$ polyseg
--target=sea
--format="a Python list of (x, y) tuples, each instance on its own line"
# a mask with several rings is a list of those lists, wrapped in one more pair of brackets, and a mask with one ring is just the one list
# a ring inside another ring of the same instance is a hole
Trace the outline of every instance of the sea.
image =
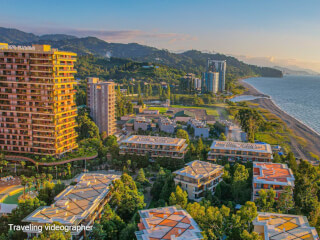
[(303, 123), (315, 131), (320, 135), (320, 76), (290, 76), (292, 75), (281, 78), (268, 78), (262, 77), (245, 79), (245, 81), (260, 92), (269, 96), (278, 107), (290, 115)]

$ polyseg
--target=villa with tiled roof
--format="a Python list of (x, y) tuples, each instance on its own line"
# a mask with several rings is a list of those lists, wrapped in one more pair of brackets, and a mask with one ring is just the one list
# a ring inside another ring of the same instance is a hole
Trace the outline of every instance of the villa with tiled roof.
[(178, 240), (198, 240), (203, 239), (201, 232), (201, 230), (193, 218), (184, 210), (178, 207), (174, 206), (158, 208), (153, 209), (143, 210), (139, 210), (140, 218), (140, 223), (138, 224), (139, 230), (135, 234), (138, 240), (163, 240), (167, 239), (169, 240), (173, 239)]
[(268, 189), (272, 188), (276, 193), (276, 199), (278, 199), (281, 194), (286, 186), (294, 187), (294, 181), (295, 179), (292, 170), (288, 168), (287, 164), (273, 163), (268, 163), (254, 162), (253, 165), (253, 195), (252, 199), (254, 200), (260, 196), (258, 192), (262, 189)]
[(191, 162), (187, 163), (185, 167), (174, 172), (175, 177), (174, 180), (176, 185), (180, 185), (183, 190), (187, 191), (189, 199), (196, 201), (200, 201), (204, 196), (205, 191), (209, 189), (213, 194), (218, 183), (222, 181), (223, 170), (223, 166), (203, 161), (196, 160)]
[(254, 228), (254, 232), (256, 232), (261, 236), (263, 240), (290, 240), (297, 239), (314, 240), (318, 240), (319, 237), (315, 228), (310, 226), (306, 217), (305, 216), (282, 214), (261, 212), (253, 222)]

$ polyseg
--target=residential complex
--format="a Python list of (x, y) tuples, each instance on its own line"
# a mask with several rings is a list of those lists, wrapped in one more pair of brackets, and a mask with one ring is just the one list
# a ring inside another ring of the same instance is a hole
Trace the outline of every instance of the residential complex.
[(247, 136), (246, 132), (242, 131), (241, 127), (231, 122), (226, 120), (227, 121), (221, 121), (225, 126), (225, 135), (228, 141), (244, 142), (247, 141)]
[(106, 132), (107, 136), (112, 135), (116, 132), (116, 122), (115, 107), (116, 103), (115, 88), (115, 82), (105, 82), (101, 81), (97, 78), (87, 78), (87, 105), (90, 109), (90, 115), (98, 127), (100, 132)]
[(77, 148), (76, 140), (77, 136), (75, 129), (77, 125), (75, 119), (77, 115), (77, 111), (74, 99), (75, 95), (74, 85), (76, 84), (74, 77), (75, 72), (74, 63), (76, 60), (76, 54), (52, 48), (48, 45), (16, 46), (9, 45), (5, 43), (0, 43), (0, 123), (0, 150), (5, 152), (18, 153), (23, 153), (45, 155), (59, 155)]
[(203, 80), (202, 89), (204, 93), (210, 92), (211, 93), (217, 93), (219, 90), (219, 72), (214, 72), (211, 71), (203, 73)]
[(200, 90), (201, 90), (201, 79), (195, 77), (195, 74), (191, 73), (189, 73), (184, 76), (184, 77), (181, 78), (180, 85), (181, 89), (190, 93), (193, 92)]
[(273, 158), (271, 147), (269, 144), (247, 143), (242, 142), (220, 141), (214, 141), (211, 146), (208, 155), (208, 160), (217, 160), (225, 158), (229, 161), (241, 161), (245, 162), (249, 161), (251, 162), (255, 161), (262, 162), (271, 162)]
[(188, 122), (188, 126), (189, 124), (194, 130), (194, 136), (199, 137), (208, 138), (209, 136), (209, 134), (210, 128), (208, 128), (205, 121), (201, 121), (196, 119), (191, 118)]
[(161, 131), (172, 134), (174, 133), (177, 125), (176, 126), (176, 122), (175, 120), (163, 117), (161, 117), (158, 122), (159, 127), (160, 131)]
[(150, 157), (163, 157), (180, 158), (184, 158), (185, 153), (187, 152), (187, 148), (188, 144), (186, 144), (186, 140), (179, 138), (159, 137), (153, 136), (137, 135), (133, 135), (120, 142), (120, 154), (131, 154), (144, 155), (149, 154)]
[(258, 192), (262, 189), (268, 189), (272, 188), (276, 193), (276, 199), (278, 199), (281, 194), (284, 190), (284, 188), (288, 186), (292, 188), (294, 187), (294, 181), (295, 179), (293, 173), (290, 168), (288, 168), (287, 164), (273, 163), (269, 163), (253, 162), (253, 180), (252, 184), (253, 188), (253, 195), (252, 199), (254, 200), (260, 196)]
[(319, 237), (315, 228), (310, 226), (306, 217), (297, 215), (281, 214), (261, 212), (253, 222), (254, 228), (254, 232), (256, 232), (261, 236), (263, 240), (288, 240), (297, 239), (314, 240), (318, 240)]
[(180, 184), (183, 190), (187, 191), (189, 199), (196, 201), (200, 201), (204, 196), (205, 191), (210, 190), (213, 194), (218, 183), (222, 181), (223, 170), (223, 166), (202, 161), (196, 160), (186, 164), (186, 167), (183, 168), (174, 172), (175, 177), (174, 180), (176, 185)]
[(134, 120), (134, 130), (137, 131), (140, 129), (144, 131), (151, 130), (151, 126), (152, 122), (151, 119), (148, 119), (144, 117), (136, 117)]
[[(54, 198), (55, 202), (49, 206), (44, 206), (40, 207), (23, 219), (22, 222), (30, 223), (34, 225), (39, 225), (52, 224), (54, 221), (66, 226), (93, 226), (94, 220), (100, 218), (101, 213), (103, 210), (105, 205), (109, 200), (111, 195), (110, 186), (114, 180), (119, 179), (119, 175), (88, 173), (84, 173), (78, 177), (77, 184), (73, 186), (71, 185)], [(79, 239), (83, 235), (85, 236), (86, 232), (84, 231), (70, 231), (74, 239)], [(38, 235), (39, 233), (31, 229), (27, 229), (24, 231), (28, 234), (28, 238)]]
[(226, 61), (224, 60), (214, 60), (208, 59), (207, 70), (207, 72), (218, 72), (219, 74), (218, 86), (218, 90), (219, 92), (223, 92), (225, 89), (225, 84), (226, 66)]
[(171, 207), (155, 208), (156, 209), (140, 210), (139, 212), (140, 216), (139, 231), (135, 232), (137, 240), (158, 240), (162, 239), (189, 240), (198, 240), (203, 239), (201, 232), (201, 230), (195, 221), (188, 212), (175, 206), (169, 206)]

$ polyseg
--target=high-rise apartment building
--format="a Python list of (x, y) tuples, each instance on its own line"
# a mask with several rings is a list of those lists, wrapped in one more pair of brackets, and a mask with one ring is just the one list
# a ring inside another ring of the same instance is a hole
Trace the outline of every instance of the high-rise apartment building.
[(219, 90), (219, 72), (210, 72), (212, 71), (203, 73), (203, 81), (202, 88), (203, 92), (207, 93), (208, 92), (213, 93), (217, 93)]
[(225, 84), (226, 66), (226, 61), (224, 60), (214, 60), (208, 59), (207, 68), (207, 72), (218, 72), (219, 74), (219, 79), (218, 90), (219, 92), (223, 92), (225, 89)]
[(99, 128), (100, 132), (106, 132), (108, 136), (114, 134), (116, 130), (116, 124), (115, 107), (116, 103), (115, 90), (115, 82), (103, 82), (96, 78), (87, 78), (87, 105), (90, 109), (90, 115)]
[(78, 147), (76, 141), (77, 135), (75, 130), (76, 124), (75, 118), (77, 115), (77, 111), (74, 99), (75, 92), (73, 87), (75, 83), (74, 79), (76, 54), (51, 48), (51, 45), (12, 46), (5, 43), (0, 43), (0, 149), (5, 152), (20, 153), (28, 153), (44, 155), (59, 155)]

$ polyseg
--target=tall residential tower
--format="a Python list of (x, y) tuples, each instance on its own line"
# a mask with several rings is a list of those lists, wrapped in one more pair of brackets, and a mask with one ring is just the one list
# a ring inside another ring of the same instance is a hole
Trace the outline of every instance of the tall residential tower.
[(59, 155), (78, 147), (76, 141), (77, 135), (75, 130), (76, 124), (75, 118), (77, 115), (77, 111), (74, 99), (75, 92), (73, 87), (75, 83), (74, 79), (76, 54), (71, 52), (59, 51), (48, 45), (18, 46), (12, 46), (5, 43), (0, 43), (0, 149), (5, 152), (20, 153), (28, 153), (44, 155)]
[(116, 125), (115, 106), (116, 102), (115, 91), (115, 82), (103, 82), (96, 78), (87, 78), (87, 105), (90, 109), (90, 115), (99, 128), (99, 132), (106, 132), (108, 136), (114, 134), (116, 130)]
[(207, 65), (207, 69), (205, 74), (214, 73), (218, 73), (219, 75), (218, 87), (218, 91), (221, 92), (225, 91), (225, 84), (226, 66), (226, 61), (224, 60), (214, 60), (208, 59)]

